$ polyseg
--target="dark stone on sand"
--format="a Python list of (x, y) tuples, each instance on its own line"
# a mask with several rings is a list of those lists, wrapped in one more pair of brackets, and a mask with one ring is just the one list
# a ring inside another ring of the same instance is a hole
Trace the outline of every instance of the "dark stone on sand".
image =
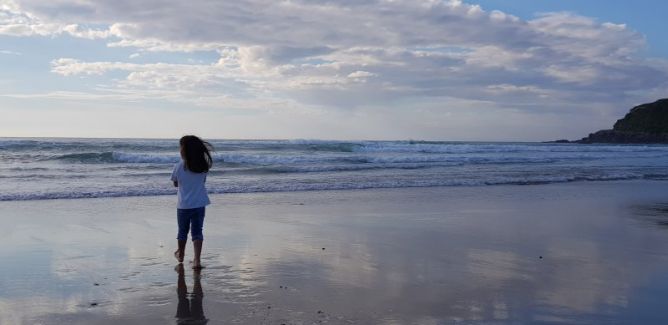
[(94, 302), (93, 302), (89, 304), (91, 305), (89, 306), (93, 307), (98, 305), (98, 303)]
[(320, 310), (317, 311), (318, 314), (321, 314), (324, 313)]
[(325, 250), (324, 246), (322, 249), (323, 250)]
[(596, 143), (646, 144), (652, 143), (663, 144), (668, 144), (668, 98), (657, 100), (657, 101), (636, 106), (629, 111), (624, 118), (618, 120), (614, 125), (612, 129), (601, 130), (590, 134), (586, 137), (574, 142), (587, 144)]
[(94, 286), (99, 286), (99, 283), (94, 283)]
[(542, 259), (543, 257), (544, 256), (539, 256), (539, 259)]

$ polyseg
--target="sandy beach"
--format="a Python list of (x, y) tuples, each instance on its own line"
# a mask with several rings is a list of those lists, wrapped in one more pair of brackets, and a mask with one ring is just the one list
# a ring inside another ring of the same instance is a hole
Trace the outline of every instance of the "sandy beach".
[(0, 0), (0, 239), (0, 325), (86, 325), (239, 324), (243, 325), (668, 324), (668, 37), (668, 1), (320, 0), (258, 1), (193, 1)]
[[(521, 186), (457, 187), (214, 195), (205, 220), (204, 266), (200, 274), (187, 267), (180, 273), (174, 258), (176, 228), (174, 202), (172, 196), (0, 202), (0, 216), (5, 242), (0, 249), (0, 324), (291, 324), (446, 324), (460, 321), (464, 323), (665, 323), (668, 319), (662, 298), (668, 296), (668, 183), (657, 181), (615, 181)], [(192, 256), (190, 242), (185, 259)]]

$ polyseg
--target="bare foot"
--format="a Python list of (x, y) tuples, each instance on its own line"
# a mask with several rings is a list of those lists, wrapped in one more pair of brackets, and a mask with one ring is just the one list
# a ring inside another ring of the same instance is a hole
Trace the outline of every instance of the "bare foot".
[(180, 254), (180, 250), (177, 249), (174, 253), (174, 256), (179, 263), (180, 265), (183, 261), (183, 257), (181, 253)]
[(198, 270), (204, 268), (204, 266), (202, 266), (200, 261), (190, 261), (190, 264), (192, 264), (192, 269), (194, 269)]

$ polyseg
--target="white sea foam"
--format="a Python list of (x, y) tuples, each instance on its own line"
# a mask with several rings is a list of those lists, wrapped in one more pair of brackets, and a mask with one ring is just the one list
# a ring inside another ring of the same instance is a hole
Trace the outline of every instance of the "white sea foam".
[(175, 163), (179, 162), (181, 158), (178, 154), (148, 154), (134, 153), (116, 152), (112, 152), (112, 157), (115, 162), (132, 163)]
[[(490, 156), (412, 153), (397, 153), (382, 155), (371, 153), (367, 154), (353, 153), (345, 155), (337, 154), (284, 153), (274, 154), (264, 153), (266, 154), (234, 153), (216, 153), (212, 155), (214, 161), (238, 164), (260, 165), (322, 164), (335, 162), (356, 164), (361, 163), (383, 163), (387, 164), (400, 163), (418, 163), (437, 162), (458, 164), (465, 163), (474, 164), (505, 163), (546, 163), (553, 162), (559, 159), (596, 159), (596, 155), (579, 153), (573, 154), (545, 156), (499, 155)], [(80, 153), (51, 156), (45, 160), (61, 160), (76, 163), (140, 163), (163, 164), (174, 164), (181, 159), (179, 155), (174, 153), (140, 153), (118, 152), (103, 152), (99, 153), (87, 152)]]
[[(212, 193), (332, 190), (397, 187), (436, 186), (478, 186), (508, 184), (525, 185), (546, 183), (638, 179), (668, 180), (668, 146), (650, 145), (593, 145), (518, 143), (472, 143), (396, 141), (244, 140), (212, 140), (213, 146), (220, 150), (213, 152), (214, 166), (207, 181)], [(177, 140), (68, 139), (0, 139), (0, 200), (18, 200), (161, 195), (174, 193), (168, 178), (173, 164), (180, 160)]]
[[(308, 191), (339, 190), (354, 190), (380, 188), (435, 187), (440, 186), (478, 186), (501, 185), (528, 185), (582, 181), (597, 181), (626, 180), (647, 178), (654, 179), (646, 175), (632, 174), (628, 173), (615, 175), (583, 176), (565, 175), (551, 176), (513, 177), (495, 177), (487, 179), (432, 179), (402, 180), (382, 180), (371, 182), (363, 182), (351, 180), (344, 182), (328, 182), (324, 181), (312, 183), (288, 182), (247, 183), (239, 182), (221, 185), (209, 186), (209, 192), (213, 194), (234, 193), (279, 192)], [(106, 189), (71, 191), (48, 191), (28, 193), (0, 193), (0, 201), (94, 198), (173, 195), (175, 190), (167, 187), (161, 188), (150, 187), (141, 189), (136, 187), (123, 189)], [(668, 175), (661, 175), (664, 180)]]

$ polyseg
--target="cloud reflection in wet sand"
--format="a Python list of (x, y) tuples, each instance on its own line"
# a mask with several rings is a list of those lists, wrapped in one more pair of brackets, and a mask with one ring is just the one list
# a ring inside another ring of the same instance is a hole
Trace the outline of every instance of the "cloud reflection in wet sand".
[[(513, 322), (540, 321), (582, 322), (644, 319), (667, 320), (661, 309), (639, 308), (637, 304), (668, 294), (668, 286), (654, 283), (668, 268), (666, 230), (661, 227), (640, 227), (627, 216), (636, 210), (624, 208), (640, 201), (660, 200), (660, 194), (668, 188), (664, 183), (595, 183), (540, 186), (264, 194), (219, 196), (206, 215), (204, 261), (207, 266), (196, 279), (207, 292), (201, 306), (211, 323), (228, 322), (251, 323), (314, 323), (437, 324), (456, 320)], [(162, 323), (173, 320), (181, 297), (177, 294), (181, 278), (174, 283), (174, 261), (170, 254), (174, 229), (170, 198), (130, 198), (116, 199), (1, 203), (0, 220), (6, 224), (12, 210), (21, 207), (25, 216), (8, 234), (19, 246), (0, 248), (0, 258), (9, 262), (0, 265), (0, 324), (44, 323)], [(72, 214), (83, 204), (95, 214)], [(644, 190), (642, 198), (635, 194), (640, 187)], [(184, 280), (194, 275), (187, 268)], [(28, 272), (17, 265), (31, 265)], [(643, 289), (654, 285), (654, 292)]]

